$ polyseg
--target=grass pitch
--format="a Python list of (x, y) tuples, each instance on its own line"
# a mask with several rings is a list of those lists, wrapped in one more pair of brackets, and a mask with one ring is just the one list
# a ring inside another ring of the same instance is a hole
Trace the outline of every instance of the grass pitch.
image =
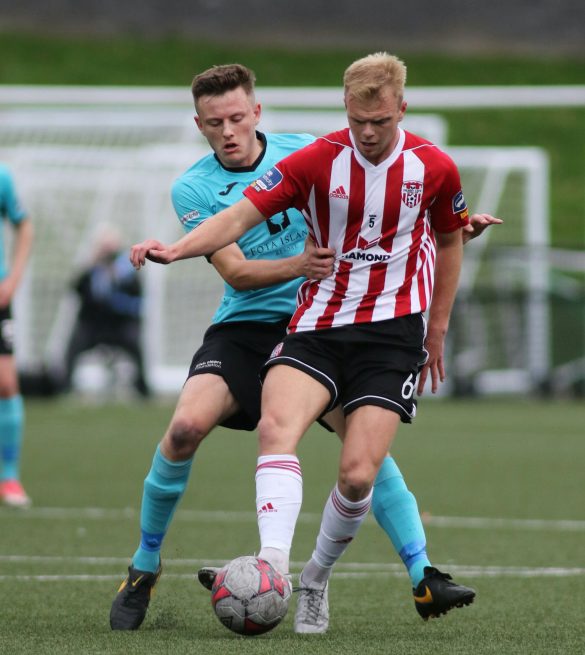
[[(430, 560), (479, 592), (476, 604), (425, 624), (414, 611), (409, 582), (395, 553), (374, 520), (369, 518), (337, 567), (331, 583), (331, 629), (326, 636), (298, 636), (291, 633), (294, 602), (284, 623), (266, 636), (239, 638), (221, 626), (211, 611), (208, 593), (197, 584), (194, 575), (200, 564), (218, 562), (255, 551), (258, 547), (254, 507), (255, 434), (218, 430), (200, 447), (191, 482), (166, 540), (163, 555), (165, 570), (143, 627), (136, 633), (112, 633), (108, 624), (109, 606), (137, 543), (141, 487), (155, 447), (171, 416), (171, 404), (85, 405), (70, 400), (28, 403), (23, 478), (35, 504), (25, 513), (0, 509), (0, 652), (9, 654), (152, 653), (292, 653), (316, 655), (334, 653), (409, 653), (580, 654), (585, 652), (585, 597), (581, 589), (585, 576), (584, 408), (582, 404), (488, 399), (474, 402), (423, 400), (416, 423), (401, 428), (393, 451), (425, 517)], [(315, 426), (301, 444), (305, 497), (292, 555), (296, 573), (311, 552), (325, 499), (334, 481), (339, 447), (334, 437)]]

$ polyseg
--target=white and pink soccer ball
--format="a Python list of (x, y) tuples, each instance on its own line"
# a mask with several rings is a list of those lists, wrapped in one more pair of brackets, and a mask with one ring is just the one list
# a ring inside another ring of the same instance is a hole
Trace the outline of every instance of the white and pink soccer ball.
[(231, 561), (218, 572), (212, 587), (211, 600), (215, 613), (222, 624), (235, 633), (249, 636), (262, 634), (276, 627), (286, 615), (292, 591), (289, 580), (273, 568), (267, 561), (251, 556), (242, 556)]

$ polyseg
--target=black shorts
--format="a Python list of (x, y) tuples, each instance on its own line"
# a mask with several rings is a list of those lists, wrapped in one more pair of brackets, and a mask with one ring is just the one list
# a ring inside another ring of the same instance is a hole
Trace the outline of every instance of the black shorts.
[(346, 415), (363, 405), (375, 405), (389, 409), (399, 414), (403, 423), (410, 423), (416, 413), (416, 401), (414, 397), (417, 376), (428, 357), (424, 344), (426, 325), (421, 313), (388, 320), (313, 331), (288, 334), (263, 368), (262, 375), (274, 364), (284, 364), (301, 370), (324, 385), (330, 392), (331, 400), (326, 412), (341, 404)]
[(198, 374), (209, 373), (221, 376), (241, 408), (238, 412), (221, 423), (222, 426), (234, 429), (254, 430), (260, 418), (261, 392), (260, 370), (269, 357), (273, 349), (285, 336), (288, 319), (277, 323), (246, 321), (219, 323), (212, 325), (205, 333), (202, 345), (194, 355), (189, 371), (188, 378)]
[(10, 305), (0, 310), (0, 355), (12, 355), (14, 351), (14, 326), (12, 318)]

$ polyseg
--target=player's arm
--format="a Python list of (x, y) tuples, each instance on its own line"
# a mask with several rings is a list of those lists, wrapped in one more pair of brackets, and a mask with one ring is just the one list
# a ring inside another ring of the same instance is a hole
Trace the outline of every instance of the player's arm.
[(0, 284), (0, 306), (5, 307), (10, 303), (15, 292), (19, 286), (25, 271), (27, 262), (29, 258), (32, 246), (34, 236), (32, 223), (29, 218), (25, 218), (17, 223), (13, 223), (15, 233), (15, 237), (12, 250), (12, 260), (9, 274)]
[(222, 248), (234, 242), (247, 231), (266, 219), (249, 199), (243, 199), (202, 222), (198, 227), (187, 234), (173, 244), (167, 245), (153, 239), (149, 239), (133, 246), (130, 251), (130, 259), (134, 267), (138, 269), (144, 265), (147, 259), (157, 263), (166, 264), (176, 261), (204, 255), (209, 255)]
[(489, 226), (504, 223), (501, 219), (492, 216), (488, 214), (473, 214), (470, 218), (468, 224), (463, 227), (462, 232), (463, 244), (481, 235)]
[(448, 328), (449, 320), (457, 289), (463, 254), (463, 242), (460, 228), (452, 232), (445, 233), (435, 232), (435, 236), (437, 247), (432, 300), (429, 310), (429, 317), (425, 342), (425, 347), (429, 354), (428, 360), (421, 371), (417, 391), (418, 395), (422, 394), (428, 374), (431, 373), (431, 391), (435, 394), (439, 383), (445, 379), (444, 360), (444, 343)]
[(328, 248), (318, 248), (309, 236), (305, 243), (304, 253), (298, 255), (274, 260), (261, 259), (257, 260), (246, 259), (242, 251), (236, 244), (232, 244), (216, 252), (211, 256), (210, 261), (224, 280), (231, 286), (238, 290), (247, 290), (258, 289), (285, 282), (301, 277), (312, 279), (322, 279), (330, 275), (333, 269), (335, 250)]

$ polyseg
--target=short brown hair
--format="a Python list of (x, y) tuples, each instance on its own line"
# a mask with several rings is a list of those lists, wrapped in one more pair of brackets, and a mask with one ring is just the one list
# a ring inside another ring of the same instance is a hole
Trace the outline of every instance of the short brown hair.
[(223, 94), (231, 90), (242, 87), (247, 95), (253, 95), (256, 78), (254, 72), (250, 69), (240, 64), (216, 65), (195, 76), (192, 82), (191, 89), (195, 104), (203, 96), (210, 95), (214, 96)]
[(406, 78), (406, 66), (400, 59), (385, 52), (379, 52), (367, 56), (356, 61), (347, 68), (344, 75), (344, 92), (346, 96), (351, 96), (359, 100), (369, 100), (378, 96), (382, 88), (390, 86), (398, 99), (402, 100)]

